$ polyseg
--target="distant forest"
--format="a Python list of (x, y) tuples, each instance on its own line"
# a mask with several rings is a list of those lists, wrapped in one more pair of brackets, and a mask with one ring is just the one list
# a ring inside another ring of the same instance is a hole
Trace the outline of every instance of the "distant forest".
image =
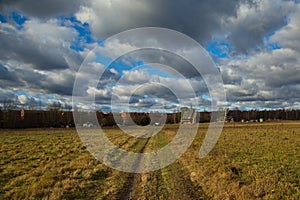
[[(73, 113), (70, 111), (64, 111), (56, 109), (46, 111), (40, 110), (0, 110), (0, 128), (33, 128), (56, 127), (74, 127)], [(300, 110), (260, 110), (262, 111), (254, 110), (245, 111), (235, 110), (229, 110), (225, 116), (216, 120), (224, 120), (230, 122), (252, 122), (280, 120), (300, 120)], [(116, 121), (113, 114), (111, 113), (104, 113), (100, 111), (96, 111), (96, 115), (100, 126), (113, 126), (117, 125)], [(130, 113), (130, 116), (133, 122), (137, 124), (142, 126), (155, 123), (155, 121), (151, 121), (149, 113)], [(175, 123), (180, 123), (181, 117), (181, 113), (176, 113), (166, 114), (166, 123), (170, 124)], [(199, 123), (207, 122), (211, 121), (211, 112), (199, 112), (200, 116)], [(90, 115), (95, 113), (83, 112), (82, 111), (82, 115)], [(121, 113), (116, 113), (115, 117), (121, 117)], [(83, 121), (79, 123), (83, 124), (88, 122)], [(217, 111), (222, 115), (223, 111)]]

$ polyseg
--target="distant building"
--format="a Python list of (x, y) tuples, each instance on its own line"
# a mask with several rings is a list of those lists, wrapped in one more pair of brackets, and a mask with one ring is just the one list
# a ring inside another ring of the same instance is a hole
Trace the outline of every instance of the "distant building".
[(230, 117), (229, 111), (230, 111), (228, 107), (226, 110), (225, 108), (225, 122), (227, 123), (234, 122), (234, 119), (231, 115)]
[(191, 108), (184, 107), (182, 108), (181, 109), (181, 124), (194, 124), (198, 122), (198, 114), (196, 110), (191, 107)]
[(127, 113), (126, 112), (122, 112), (121, 115), (122, 123), (120, 124), (125, 125), (126, 123), (127, 117)]
[(122, 112), (121, 115), (121, 121), (120, 125), (135, 125), (136, 123), (135, 121), (134, 123), (134, 118), (133, 118), (135, 113), (131, 113), (131, 114), (128, 112)]

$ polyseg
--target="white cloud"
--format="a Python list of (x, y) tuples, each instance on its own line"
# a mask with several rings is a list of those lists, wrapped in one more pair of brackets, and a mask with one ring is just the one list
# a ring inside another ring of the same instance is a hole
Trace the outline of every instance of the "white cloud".
[[(277, 49), (270, 51), (253, 53), (247, 58), (232, 60), (225, 64), (221, 67), (223, 75), (225, 78), (225, 87), (227, 95), (227, 99), (231, 102), (232, 105), (239, 106), (237, 105), (244, 106), (248, 103), (247, 108), (266, 107), (272, 107), (272, 105), (280, 108), (280, 104), (284, 108), (283, 102), (288, 101), (291, 103), (300, 101), (296, 94), (300, 92), (299, 88), (300, 84), (300, 60), (297, 55), (298, 53), (290, 49)], [(237, 80), (235, 73), (236, 71), (239, 75), (240, 79)]]
[(271, 37), (271, 41), (278, 43), (285, 48), (289, 48), (296, 51), (296, 52), (300, 52), (300, 6), (299, 4), (295, 6), (295, 11), (291, 14), (290, 15), (288, 19), (288, 24), (284, 27), (278, 31)]
[[(185, 33), (204, 44), (210, 40), (212, 35), (228, 41), (231, 45), (228, 49), (230, 56), (220, 63), (229, 102), (223, 103), (228, 106), (253, 107), (299, 107), (300, 79), (300, 60), (299, 56), (300, 48), (300, 5), (292, 1), (275, 0), (257, 1), (216, 1), (207, 0), (201, 1), (193, 0), (189, 3), (178, 0), (171, 1), (163, 0), (134, 0), (130, 2), (121, 0), (107, 1), (50, 1), (46, 0), (43, 5), (36, 1), (26, 0), (22, 1), (6, 1), (0, 9), (9, 13), (13, 8), (28, 18), (23, 25), (18, 25), (11, 19), (6, 23), (0, 23), (0, 82), (1, 86), (0, 95), (14, 98), (15, 91), (23, 91), (32, 92), (31, 96), (36, 98), (34, 93), (51, 94), (62, 103), (70, 100), (75, 73), (84, 57), (89, 55), (91, 60), (96, 59), (98, 55), (88, 54), (91, 48), (98, 47), (103, 56), (111, 58), (136, 49), (142, 44), (149, 44), (153, 46), (158, 46), (163, 43), (178, 53), (183, 53), (189, 57), (195, 58), (199, 56), (198, 52), (179, 41), (169, 42), (168, 35), (164, 40), (159, 42), (149, 35), (145, 35), (137, 39), (135, 35), (119, 40), (111, 40), (105, 44), (105, 48), (95, 43), (82, 45), (84, 49), (81, 53), (70, 47), (77, 38), (79, 33), (71, 26), (72, 21), (55, 16), (73, 13), (78, 20), (88, 23), (92, 31), (93, 36), (97, 36), (101, 39), (131, 28), (150, 26), (156, 26), (170, 28)], [(122, 80), (115, 87), (111, 88), (120, 78), (119, 71), (113, 68), (106, 71), (99, 82), (99, 75), (105, 71), (104, 63), (90, 63), (79, 77), (83, 83), (80, 89), (81, 95), (87, 95), (96, 94), (97, 102), (106, 106), (113, 90), (122, 102), (131, 100), (137, 105), (151, 106), (157, 99), (142, 99), (144, 93), (159, 97), (161, 106), (172, 105), (178, 105), (173, 94), (165, 88), (174, 88), (185, 96), (184, 103), (189, 104), (198, 100), (205, 101), (200, 97), (194, 99), (189, 84), (198, 95), (207, 94), (204, 82), (190, 64), (175, 56), (164, 52), (139, 51), (121, 59), (126, 64), (132, 68), (131, 61), (157, 62), (171, 67), (185, 77), (178, 76), (170, 70), (165, 70), (171, 77), (164, 77), (159, 74), (150, 74), (141, 70), (124, 71)], [(278, 44), (282, 48), (277, 50), (264, 49), (264, 42)], [(17, 97), (20, 102), (30, 102), (30, 98), (21, 95)], [(49, 103), (53, 103), (54, 99), (50, 98)], [(133, 100), (132, 93), (136, 95)]]
[(20, 95), (19, 94), (18, 99), (21, 104), (25, 104), (29, 101), (28, 100), (27, 96), (23, 95)]
[(254, 49), (263, 45), (263, 37), (267, 34), (269, 34), (275, 31), (279, 28), (285, 25), (285, 17), (294, 10), (295, 3), (291, 1), (273, 0), (265, 0), (261, 1), (255, 1), (251, 3), (240, 3), (237, 12), (236, 16), (231, 16), (223, 21), (225, 31), (230, 42), (237, 51), (237, 53), (251, 52)]
[(31, 64), (33, 68), (46, 70), (51, 69), (72, 68), (76, 69), (81, 61), (80, 55), (71, 49), (70, 50), (71, 42), (77, 37), (77, 33), (74, 29), (60, 26), (58, 20), (49, 20), (44, 22), (34, 19), (25, 21), (22, 29), (19, 29), (7, 23), (0, 27), (1, 42), (0, 59), (7, 61), (8, 60), (15, 60), (26, 63)]
[(131, 71), (123, 71), (123, 76), (121, 80), (120, 79), (121, 83), (132, 84), (141, 84), (149, 82), (150, 78), (148, 74), (145, 71), (141, 70), (133, 70)]

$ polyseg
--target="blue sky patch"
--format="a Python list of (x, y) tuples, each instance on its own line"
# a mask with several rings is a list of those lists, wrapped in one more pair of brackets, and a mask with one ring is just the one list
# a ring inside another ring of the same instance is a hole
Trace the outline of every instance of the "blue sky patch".
[(20, 26), (22, 26), (28, 18), (27, 18), (21, 14), (17, 12), (12, 12), (10, 18), (15, 21), (15, 23), (19, 25)]
[(94, 42), (96, 42), (96, 40), (92, 35), (89, 24), (87, 23), (82, 23), (75, 18), (76, 17), (72, 15), (70, 16), (58, 16), (57, 19), (60, 20), (61, 24), (59, 25), (63, 26), (70, 27), (74, 29), (78, 32), (78, 36), (74, 42), (72, 44), (70, 48), (76, 51), (83, 51), (86, 44), (90, 44)]
[(231, 49), (231, 44), (225, 41), (221, 41), (217, 39), (213, 39), (212, 41), (207, 44), (206, 49), (208, 52), (218, 59), (219, 58), (228, 58), (229, 56), (229, 52)]
[(4, 16), (0, 14), (0, 22), (2, 23), (6, 23), (7, 22), (7, 18)]
[(281, 49), (282, 47), (281, 45), (275, 42), (273, 42), (271, 41), (271, 37), (277, 32), (275, 31), (271, 33), (266, 35), (263, 37), (264, 43), (264, 48), (267, 50), (272, 50)]

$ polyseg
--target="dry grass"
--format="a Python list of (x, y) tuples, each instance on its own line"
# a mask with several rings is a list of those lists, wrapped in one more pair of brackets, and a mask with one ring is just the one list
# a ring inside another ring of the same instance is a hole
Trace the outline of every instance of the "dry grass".
[(300, 123), (266, 123), (264, 124), (246, 124), (226, 125), (219, 141), (214, 149), (207, 157), (202, 160), (197, 159), (197, 151), (201, 143), (201, 139), (196, 139), (191, 149), (180, 160), (189, 170), (193, 176), (194, 181), (201, 186), (207, 195), (213, 199), (300, 199), (300, 184), (299, 180), (300, 174)]
[[(245, 124), (230, 124), (225, 127), (219, 141), (211, 153), (201, 161), (198, 157), (198, 153), (207, 128), (207, 124), (201, 124), (196, 138), (189, 150), (175, 163), (163, 169), (150, 173), (136, 175), (131, 195), (133, 199), (265, 199), (300, 199), (300, 122), (283, 123)], [(0, 199), (113, 199), (120, 198), (126, 190), (127, 183), (131, 174), (121, 172), (108, 168), (93, 158), (83, 145), (74, 129), (38, 129), (34, 130), (1, 130), (0, 135), (1, 146), (0, 151)], [(118, 145), (125, 149), (139, 151), (145, 143), (145, 140), (137, 140), (132, 137), (128, 137), (117, 129), (106, 129), (106, 134)], [(151, 139), (146, 149), (148, 151), (159, 148), (171, 141), (179, 125), (166, 125), (161, 132)]]

